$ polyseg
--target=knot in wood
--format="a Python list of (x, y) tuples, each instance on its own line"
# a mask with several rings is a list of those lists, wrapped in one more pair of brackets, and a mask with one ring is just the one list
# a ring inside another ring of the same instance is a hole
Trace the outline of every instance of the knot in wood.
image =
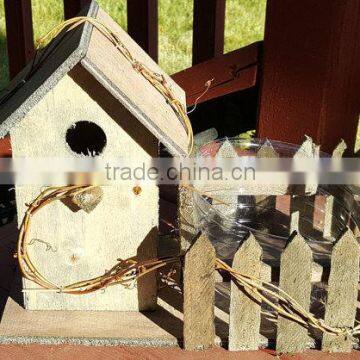
[(73, 196), (72, 201), (76, 206), (85, 211), (89, 213), (95, 209), (102, 199), (103, 195), (103, 190), (98, 186), (97, 186), (78, 193)]

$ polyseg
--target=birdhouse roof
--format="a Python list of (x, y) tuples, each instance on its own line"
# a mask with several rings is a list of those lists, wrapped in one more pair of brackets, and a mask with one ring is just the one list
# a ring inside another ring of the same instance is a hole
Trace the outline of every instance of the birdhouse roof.
[[(188, 146), (186, 128), (179, 117), (164, 97), (151, 83), (135, 70), (133, 66), (100, 31), (88, 22), (70, 31), (61, 33), (44, 49), (38, 52), (30, 63), (20, 72), (3, 93), (0, 99), (0, 138), (10, 132), (11, 128), (21, 121), (30, 109), (41, 100), (47, 92), (56, 86), (59, 81), (77, 65), (81, 66), (98, 82), (123, 106), (127, 108), (143, 125), (165, 145), (173, 155), (186, 155)], [(129, 36), (120, 26), (93, 1), (83, 14), (95, 18), (100, 22), (116, 33), (135, 59), (143, 64), (154, 72), (163, 75), (168, 85), (178, 100), (185, 106), (185, 93)]]

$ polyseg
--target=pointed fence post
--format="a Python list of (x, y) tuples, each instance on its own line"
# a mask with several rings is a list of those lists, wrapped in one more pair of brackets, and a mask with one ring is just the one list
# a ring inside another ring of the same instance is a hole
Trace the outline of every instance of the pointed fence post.
[[(225, 204), (217, 205), (217, 210), (222, 213), (225, 214), (230, 211), (235, 207), (239, 200), (239, 193), (227, 190), (223, 190), (225, 191), (221, 191), (220, 196), (221, 200), (225, 202)], [(220, 161), (227, 159), (231, 159), (239, 157), (237, 153), (232, 142), (226, 139), (221, 146), (216, 154), (216, 158)]]
[[(267, 139), (261, 146), (257, 152), (256, 157), (261, 159), (261, 158), (265, 159), (272, 158), (279, 158), (279, 154), (277, 153), (269, 140)], [(260, 195), (259, 195), (254, 196), (254, 197), (256, 205), (261, 205), (261, 203), (266, 203), (266, 205), (275, 209), (276, 205), (276, 196)], [(280, 194), (283, 193), (282, 187), (284, 186), (280, 185), (278, 189)], [(261, 165), (261, 160), (260, 163)]]
[[(233, 351), (242, 350), (257, 350), (260, 342), (261, 301), (259, 298), (243, 289), (238, 287), (237, 283), (232, 280), (231, 285), (230, 312), (229, 337), (229, 350)], [(261, 268), (262, 249), (253, 235), (251, 233), (235, 254), (233, 262), (233, 269), (245, 274), (260, 278)]]
[(257, 152), (256, 156), (259, 158), (279, 158), (279, 154), (278, 154), (269, 140), (266, 140), (264, 143)]
[[(319, 146), (315, 145), (311, 137), (305, 136), (305, 140), (294, 155), (293, 158), (294, 161), (302, 159), (318, 159), (320, 150)], [(318, 185), (316, 177), (315, 178), (310, 174), (305, 174), (304, 181), (304, 191), (305, 195), (313, 195), (316, 193)], [(302, 185), (299, 187), (302, 188)]]
[[(341, 327), (350, 328), (354, 326), (357, 307), (359, 272), (360, 249), (358, 243), (351, 230), (348, 229), (340, 238), (334, 246), (331, 257), (331, 267), (328, 284), (328, 295), (325, 313), (325, 323), (334, 327)], [(351, 352), (353, 345), (352, 338), (344, 336), (335, 336), (324, 332), (322, 343), (322, 350), (333, 352)]]
[[(295, 231), (291, 236), (281, 256), (280, 265), (280, 288), (288, 294), (308, 311), (310, 306), (311, 286), (312, 260), (312, 251), (302, 236)], [(299, 324), (283, 317), (279, 315), (277, 331), (276, 350), (282, 353), (291, 353), (304, 351), (309, 343), (308, 330)]]
[(198, 230), (194, 227), (195, 220), (194, 215), (195, 215), (194, 211), (193, 196), (192, 191), (188, 188), (180, 186), (178, 192), (178, 221), (179, 229), (180, 245), (181, 253), (185, 253), (189, 248), (196, 237)]
[[(334, 221), (334, 215), (337, 209), (336, 206), (339, 206), (334, 201), (334, 196), (328, 194), (325, 198), (324, 220), (323, 233), (323, 237), (331, 239), (333, 231)], [(347, 147), (346, 143), (342, 139), (334, 150), (332, 154), (333, 162), (335, 158), (336, 159), (341, 159)], [(339, 161), (339, 167), (341, 164)]]
[(334, 158), (342, 158), (347, 148), (346, 142), (345, 142), (342, 138), (340, 142), (333, 151), (332, 156)]
[(214, 343), (215, 336), (214, 317), (215, 287), (215, 250), (206, 236), (202, 233), (193, 244), (185, 255), (184, 274), (184, 346), (185, 350), (200, 350), (212, 347)]

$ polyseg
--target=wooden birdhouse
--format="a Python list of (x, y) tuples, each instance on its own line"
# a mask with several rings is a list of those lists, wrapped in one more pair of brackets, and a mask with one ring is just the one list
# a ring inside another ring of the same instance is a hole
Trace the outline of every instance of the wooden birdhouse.
[[(148, 160), (157, 156), (159, 142), (163, 143), (173, 155), (185, 155), (187, 150), (187, 135), (184, 126), (165, 98), (154, 87), (97, 28), (87, 22), (70, 31), (60, 33), (16, 78), (9, 87), (9, 95), (1, 107), (0, 120), (0, 138), (10, 134), (12, 144), (13, 158), (72, 158), (96, 156), (103, 159), (124, 157)], [(56, 284), (67, 284), (97, 276), (113, 266), (117, 259), (137, 256), (142, 259), (156, 258), (159, 194), (157, 184), (148, 185), (139, 191), (133, 191), (137, 183), (122, 183), (118, 181), (101, 188), (100, 201), (89, 209), (75, 211), (62, 201), (54, 202), (38, 213), (33, 219), (29, 239), (33, 240), (29, 250), (39, 269)], [(75, 296), (54, 291), (26, 291), (40, 287), (28, 280), (23, 281), (25, 307), (32, 310), (58, 309), (67, 310), (106, 310), (127, 311), (152, 309), (156, 302), (156, 279), (153, 273), (139, 280), (138, 286), (130, 289), (118, 286), (80, 296)], [(96, 19), (114, 32), (135, 59), (156, 73), (162, 75), (177, 99), (185, 106), (185, 93), (158, 66), (96, 3), (92, 2), (85, 15)], [(19, 226), (27, 209), (26, 205), (40, 193), (40, 186), (16, 184), (16, 198)], [(50, 250), (46, 251), (44, 242), (48, 243)]]

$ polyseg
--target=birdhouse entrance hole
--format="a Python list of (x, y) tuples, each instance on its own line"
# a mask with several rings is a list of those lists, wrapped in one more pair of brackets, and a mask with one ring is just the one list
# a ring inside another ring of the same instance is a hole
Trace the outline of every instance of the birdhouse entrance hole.
[(101, 127), (94, 123), (89, 121), (80, 121), (75, 123), (67, 130), (66, 135), (66, 141), (72, 151), (79, 155), (92, 156), (96, 156), (102, 153), (106, 145), (107, 140), (105, 132), (101, 128)]

